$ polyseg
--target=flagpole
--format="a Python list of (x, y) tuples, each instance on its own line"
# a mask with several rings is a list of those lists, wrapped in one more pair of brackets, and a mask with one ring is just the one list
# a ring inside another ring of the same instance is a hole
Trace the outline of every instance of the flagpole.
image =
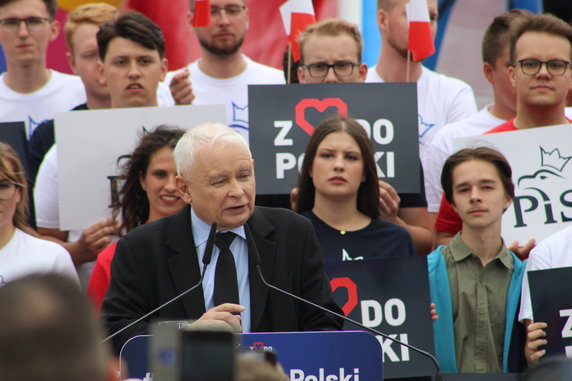
[(287, 84), (290, 84), (291, 82), (291, 75), (292, 59), (291, 42), (288, 43), (287, 60)]
[(408, 49), (407, 54), (406, 74), (406, 82), (410, 82), (410, 68), (411, 54), (411, 50)]

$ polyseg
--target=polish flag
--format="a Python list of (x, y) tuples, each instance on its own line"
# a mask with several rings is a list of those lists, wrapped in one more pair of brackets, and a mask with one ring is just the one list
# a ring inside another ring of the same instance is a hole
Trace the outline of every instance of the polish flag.
[(316, 22), (313, 5), (311, 0), (288, 0), (280, 7), (280, 11), (286, 34), (291, 45), (292, 53), (295, 62), (300, 59), (300, 49), (297, 40), (298, 36), (310, 25)]
[(205, 27), (210, 25), (210, 15), (211, 17), (210, 8), (210, 0), (195, 0), (195, 8), (193, 16), (192, 25), (194, 27)]
[(427, 0), (411, 0), (407, 5), (407, 16), (409, 23), (409, 37), (408, 48), (412, 53), (413, 61), (420, 61), (434, 54), (435, 50), (433, 39), (431, 32), (430, 19), (427, 4)]

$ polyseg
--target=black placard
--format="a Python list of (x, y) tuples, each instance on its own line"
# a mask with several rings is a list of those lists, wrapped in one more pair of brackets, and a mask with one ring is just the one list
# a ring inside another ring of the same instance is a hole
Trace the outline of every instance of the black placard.
[(299, 170), (307, 143), (317, 124), (328, 115), (337, 113), (355, 118), (363, 125), (373, 142), (379, 177), (390, 184), (400, 193), (418, 193), (420, 189), (418, 133), (417, 90), (415, 83), (331, 83), (327, 84), (287, 85), (249, 85), (249, 142), (255, 162), (257, 182), (257, 194), (287, 194), (297, 183)]
[[(343, 310), (345, 315), (385, 334), (396, 335), (395, 338), (434, 354), (433, 332), (430, 311), (429, 283), (426, 257), (414, 256), (398, 258), (352, 261), (326, 262), (326, 268), (334, 293), (334, 299)], [(435, 374), (435, 366), (429, 359), (395, 343), (383, 338), (384, 377), (388, 379), (393, 378), (426, 376)], [(354, 330), (360, 328), (345, 322), (344, 329)]]
[(531, 304), (535, 321), (548, 323), (546, 330), (547, 336), (546, 355), (567, 355), (572, 356), (572, 300), (570, 293), (572, 282), (572, 267), (559, 268), (543, 270), (529, 271), (528, 276), (531, 300)]

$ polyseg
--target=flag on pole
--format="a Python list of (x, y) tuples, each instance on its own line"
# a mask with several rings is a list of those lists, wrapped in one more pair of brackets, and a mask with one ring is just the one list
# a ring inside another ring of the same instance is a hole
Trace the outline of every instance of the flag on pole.
[(420, 61), (434, 54), (435, 52), (435, 48), (431, 31), (430, 19), (426, 0), (411, 0), (407, 5), (407, 16), (409, 23), (409, 37), (408, 48), (412, 53), (413, 61)]
[(316, 22), (313, 5), (311, 0), (288, 0), (280, 7), (280, 11), (286, 34), (288, 36), (288, 40), (291, 44), (294, 61), (298, 61), (300, 58), (300, 49), (297, 40), (298, 36), (310, 25)]
[(210, 18), (211, 14), (210, 9), (210, 0), (195, 0), (195, 7), (193, 15), (192, 26), (195, 27), (205, 27), (210, 25)]

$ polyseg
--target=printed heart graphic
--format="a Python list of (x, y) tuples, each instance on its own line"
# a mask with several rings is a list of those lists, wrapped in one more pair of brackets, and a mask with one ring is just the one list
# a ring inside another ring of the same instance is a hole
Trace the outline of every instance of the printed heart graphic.
[(349, 316), (350, 312), (357, 306), (358, 302), (358, 297), (357, 286), (350, 278), (346, 277), (339, 278), (334, 278), (330, 280), (330, 284), (333, 292), (335, 292), (337, 288), (341, 287), (347, 289), (348, 299), (346, 303), (342, 306), (342, 310), (345, 316)]
[(328, 107), (336, 107), (338, 110), (338, 114), (343, 117), (347, 116), (347, 104), (339, 98), (325, 98), (322, 100), (315, 98), (310, 98), (306, 99), (302, 99), (296, 106), (295, 111), (295, 117), (297, 125), (309, 135), (313, 134), (315, 127), (306, 120), (305, 115), (306, 108), (314, 108), (320, 112), (324, 112)]

